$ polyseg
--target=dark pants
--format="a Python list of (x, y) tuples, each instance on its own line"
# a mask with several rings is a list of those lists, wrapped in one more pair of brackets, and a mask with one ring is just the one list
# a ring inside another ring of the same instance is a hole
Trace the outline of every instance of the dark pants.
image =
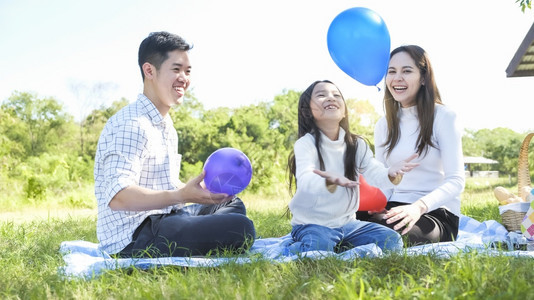
[(255, 230), (253, 222), (246, 215), (246, 209), (243, 203), (238, 197), (227, 203), (215, 205), (205, 205), (193, 204), (167, 214), (152, 215), (146, 218), (133, 233), (133, 241), (118, 254), (122, 257), (134, 257), (193, 256), (225, 253), (225, 251), (242, 252), (251, 246), (255, 238)]
[[(447, 210), (442, 208), (423, 214), (421, 217), (407, 234), (408, 238), (408, 246), (418, 245), (437, 242), (441, 242), (454, 241), (457, 237), (459, 225), (459, 218)], [(364, 211), (360, 211), (356, 213), (359, 220), (374, 222), (381, 224), (390, 228), (393, 228), (400, 220), (391, 224), (386, 224), (386, 220), (382, 218), (384, 214), (373, 214), (371, 215)], [(386, 209), (388, 210), (396, 206), (407, 205), (406, 203), (394, 202), (387, 202)]]

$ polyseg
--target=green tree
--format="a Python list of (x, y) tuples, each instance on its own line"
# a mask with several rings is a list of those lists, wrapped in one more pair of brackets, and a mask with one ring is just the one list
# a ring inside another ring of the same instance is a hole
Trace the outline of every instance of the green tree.
[(278, 188), (284, 180), (284, 173), (288, 151), (284, 144), (287, 139), (281, 132), (272, 128), (272, 121), (269, 117), (271, 106), (267, 103), (259, 103), (261, 104), (242, 107), (235, 110), (228, 124), (224, 128), (227, 137), (226, 142), (230, 147), (240, 148), (249, 158), (252, 164), (254, 175), (254, 179), (249, 188), (253, 193), (260, 190), (264, 193), (271, 194), (278, 192)]
[(482, 149), (482, 145), (478, 143), (475, 139), (476, 130), (472, 130), (466, 129), (463, 136), (462, 137), (462, 142), (463, 154), (466, 156), (481, 156), (484, 150)]
[(24, 146), (10, 137), (9, 133), (13, 131), (22, 131), (20, 128), (23, 124), (16, 118), (6, 112), (0, 107), (0, 191), (2, 196), (8, 198), (12, 195), (14, 190), (13, 187), (13, 182), (11, 179), (11, 174), (16, 166), (20, 164), (21, 160), (25, 153)]
[(185, 181), (201, 173), (202, 162), (199, 158), (205, 156), (205, 146), (210, 144), (205, 140), (208, 136), (207, 131), (212, 131), (216, 129), (210, 124), (202, 122), (205, 111), (201, 103), (188, 91), (182, 104), (170, 110), (169, 113), (174, 122), (174, 126), (177, 131), (179, 141), (178, 144), (178, 150), (182, 157), (180, 173), (180, 180)]
[(87, 115), (83, 121), (82, 121), (84, 125), (80, 127), (83, 132), (83, 138), (81, 141), (86, 145), (80, 149), (84, 150), (79, 154), (84, 157), (88, 156), (94, 159), (95, 154), (97, 145), (101, 132), (109, 118), (119, 111), (122, 108), (128, 105), (129, 101), (124, 98), (120, 98), (122, 99), (112, 102), (111, 106), (105, 107), (103, 104), (99, 109), (94, 109), (91, 113)]
[[(90, 132), (90, 129), (86, 128), (87, 124), (88, 114), (86, 114), (94, 108), (99, 107), (98, 103), (102, 103), (106, 97), (105, 95), (109, 92), (117, 88), (117, 84), (110, 82), (98, 82), (90, 84), (82, 82), (74, 82), (70, 84), (71, 91), (74, 95), (79, 106), (79, 116), (80, 122), (78, 123), (79, 129), (79, 141), (80, 153), (84, 153), (91, 152), (91, 149), (86, 152), (86, 133)], [(103, 107), (103, 105), (99, 106)]]
[(70, 136), (74, 119), (63, 111), (63, 106), (54, 99), (50, 98), (39, 99), (36, 95), (24, 92), (14, 92), (12, 96), (2, 105), (2, 109), (13, 117), (21, 121), (22, 126), (17, 126), (16, 130), (9, 130), (9, 138), (12, 140), (22, 144), (25, 148), (25, 154), (28, 156), (36, 156), (42, 153), (53, 150), (57, 150), (63, 146), (62, 142)]
[(477, 146), (477, 151), (472, 152), (472, 155), (483, 156), (498, 161), (499, 163), (495, 168), (503, 174), (509, 174), (513, 175), (517, 174), (517, 165), (519, 150), (523, 137), (522, 135), (507, 128), (498, 128), (494, 129), (483, 129), (476, 132), (472, 133), (474, 142)]
[(222, 107), (206, 110), (202, 106), (193, 95), (189, 95), (184, 103), (170, 113), (179, 137), (179, 150), (182, 155), (181, 179), (186, 180), (200, 173), (204, 162), (211, 153), (220, 148), (227, 147), (237, 148), (245, 153), (251, 161), (254, 173), (252, 181), (248, 188), (251, 192), (261, 190), (262, 193), (273, 193), (278, 191), (283, 179), (288, 151), (296, 138), (296, 107), (298, 100), (298, 93), (290, 91), (285, 94), (277, 96), (273, 103), (263, 103), (235, 108)]
[(8, 160), (20, 158), (25, 154), (24, 145), (17, 141), (13, 139), (13, 132), (23, 132), (24, 128), (24, 124), (17, 118), (8, 113), (0, 106), (0, 162), (3, 166)]
[(292, 149), (294, 143), (297, 139), (298, 131), (298, 106), (299, 98), (301, 93), (293, 90), (285, 91), (281, 94), (276, 96), (269, 108), (268, 117), (270, 121), (269, 127), (270, 129), (278, 132), (284, 138), (283, 145), (285, 149)]
[(350, 127), (352, 132), (361, 136), (367, 140), (374, 152), (373, 136), (374, 138), (374, 127), (380, 116), (376, 111), (373, 105), (367, 100), (363, 100), (347, 99), (346, 103), (349, 115)]
[(525, 12), (526, 8), (531, 9), (531, 5), (532, 1), (530, 0), (517, 0), (514, 2), (518, 3), (521, 8), (522, 12)]

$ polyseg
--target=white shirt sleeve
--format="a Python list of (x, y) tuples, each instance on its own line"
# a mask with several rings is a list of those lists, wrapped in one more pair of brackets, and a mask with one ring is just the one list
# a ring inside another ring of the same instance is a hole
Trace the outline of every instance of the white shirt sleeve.
[(465, 176), (463, 159), (462, 140), (462, 128), (459, 123), (455, 112), (448, 110), (442, 110), (442, 113), (436, 114), (434, 130), (434, 135), (437, 142), (437, 146), (440, 150), (444, 176), (444, 181), (440, 186), (420, 199), (427, 205), (429, 211), (434, 210), (444, 205), (453, 198), (459, 196), (463, 190), (465, 185)]
[(330, 194), (326, 187), (326, 182), (324, 178), (318, 175), (313, 172), (314, 169), (321, 169), (317, 162), (319, 161), (317, 151), (313, 141), (305, 136), (297, 141), (294, 146), (294, 150), (296, 167), (296, 173), (295, 175), (299, 188), (313, 194)]
[(388, 173), (388, 168), (380, 161), (376, 159), (368, 144), (362, 139), (358, 139), (358, 144), (357, 163), (360, 167), (359, 173), (360, 171), (370, 185), (383, 189), (386, 189), (394, 187), (393, 183), (389, 180)]
[[(386, 155), (385, 146), (383, 146), (387, 136), (387, 123), (385, 117), (382, 117), (377, 123), (375, 127), (374, 134), (375, 158), (385, 166), (387, 166), (385, 156)], [(386, 197), (386, 200), (390, 198), (393, 192), (393, 188), (380, 188)]]

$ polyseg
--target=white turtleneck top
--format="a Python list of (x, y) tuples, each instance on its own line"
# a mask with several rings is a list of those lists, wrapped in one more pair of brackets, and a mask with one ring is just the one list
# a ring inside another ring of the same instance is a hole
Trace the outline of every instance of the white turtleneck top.
[[(420, 165), (404, 175), (402, 181), (392, 189), (387, 190), (382, 189), (389, 201), (412, 203), (420, 199), (425, 203), (429, 211), (442, 207), (448, 210), (457, 216), (460, 216), (460, 197), (465, 185), (465, 178), (462, 145), (462, 130), (458, 123), (455, 112), (445, 106), (436, 104), (432, 140), (436, 147), (429, 147), (428, 152), (413, 160), (413, 162), (418, 162)], [(419, 132), (419, 123), (417, 115), (416, 105), (408, 108), (402, 108), (400, 112), (400, 129), (401, 135), (398, 143), (394, 148), (389, 157), (386, 157), (386, 150), (383, 144), (387, 137), (387, 122), (384, 116), (376, 123), (374, 136), (375, 142), (375, 157), (387, 166), (407, 158), (416, 151), (416, 142)]]
[[(296, 173), (297, 187), (296, 192), (289, 205), (292, 216), (291, 225), (315, 224), (333, 228), (341, 227), (350, 221), (355, 219), (355, 214), (359, 206), (359, 188), (352, 190), (338, 186), (332, 194), (327, 189), (325, 179), (312, 171), (320, 168), (318, 156), (313, 135), (307, 134), (297, 140), (294, 146), (294, 151), (296, 163)], [(357, 174), (362, 174), (370, 185), (383, 188), (390, 188), (394, 186), (389, 179), (388, 170), (384, 165), (374, 158), (373, 154), (366, 142), (358, 137), (356, 157)], [(340, 127), (339, 137), (334, 142), (321, 132), (321, 151), (326, 171), (344, 176), (344, 157), (346, 149), (346, 145), (344, 141), (345, 131)]]

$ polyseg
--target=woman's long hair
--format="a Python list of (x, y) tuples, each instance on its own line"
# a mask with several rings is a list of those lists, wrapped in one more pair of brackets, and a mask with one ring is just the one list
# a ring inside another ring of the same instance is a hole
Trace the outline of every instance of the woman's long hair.
[[(313, 83), (302, 93), (299, 99), (298, 110), (298, 138), (300, 138), (308, 133), (312, 134), (315, 139), (315, 145), (319, 160), (320, 166), (320, 170), (325, 170), (324, 163), (320, 149), (321, 141), (321, 133), (314, 120), (310, 105), (313, 90), (318, 83), (329, 83), (335, 85), (330, 80), (320, 80)], [(345, 105), (345, 116), (340, 122), (340, 127), (344, 129), (345, 133), (344, 140), (346, 144), (346, 150), (344, 159), (345, 173), (346, 178), (356, 181), (357, 176), (355, 156), (357, 149), (357, 140), (359, 136), (350, 132), (347, 105)], [(288, 158), (288, 169), (289, 190), (292, 195), (293, 193), (293, 188), (296, 188), (297, 184), (296, 175), (296, 165), (294, 152), (292, 150)], [(342, 97), (345, 103), (343, 96)]]
[[(404, 52), (408, 54), (414, 61), (420, 72), (423, 84), (420, 88), (416, 95), (415, 104), (417, 108), (417, 114), (419, 121), (419, 134), (416, 143), (416, 151), (420, 156), (424, 155), (428, 151), (428, 147), (436, 147), (432, 141), (433, 128), (434, 120), (435, 104), (442, 104), (441, 97), (435, 81), (433, 70), (427, 54), (421, 47), (414, 45), (405, 45), (397, 48), (392, 51), (390, 55), (390, 60), (396, 53)], [(396, 101), (389, 90), (386, 85), (384, 97), (384, 107), (388, 130), (387, 138), (382, 146), (386, 146), (386, 152), (388, 156), (399, 141), (401, 133), (400, 128), (399, 112), (401, 108), (400, 103)]]

